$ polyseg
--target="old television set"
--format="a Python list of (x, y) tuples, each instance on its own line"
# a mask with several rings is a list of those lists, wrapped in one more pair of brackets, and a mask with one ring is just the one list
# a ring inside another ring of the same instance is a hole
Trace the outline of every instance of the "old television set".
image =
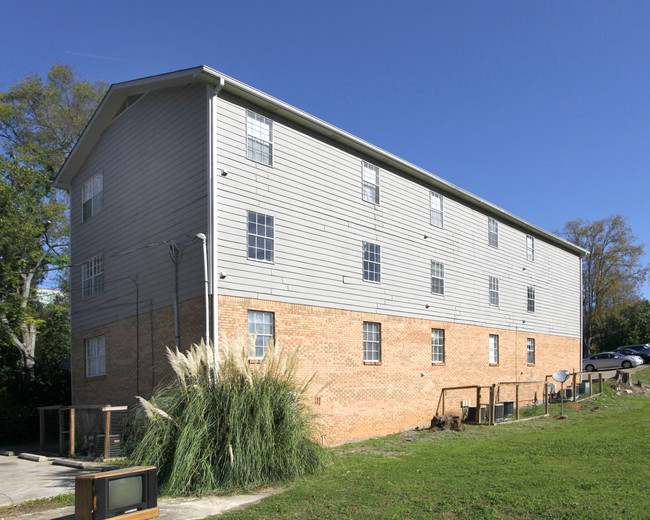
[(112, 518), (142, 520), (159, 516), (159, 510), (157, 506), (157, 469), (153, 467), (134, 467), (111, 471), (77, 476), (75, 484), (75, 520), (102, 520)]

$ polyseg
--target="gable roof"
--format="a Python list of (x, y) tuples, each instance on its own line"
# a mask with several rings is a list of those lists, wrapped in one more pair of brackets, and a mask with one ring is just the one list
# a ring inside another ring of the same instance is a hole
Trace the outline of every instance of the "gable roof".
[(265, 93), (206, 66), (200, 66), (115, 84), (111, 86), (55, 178), (54, 186), (68, 190), (72, 180), (104, 132), (128, 97), (144, 93), (150, 90), (178, 86), (195, 82), (202, 82), (213, 86), (221, 85), (223, 90), (252, 103), (327, 138), (346, 146), (397, 170), (423, 181), (431, 186), (468, 203), (505, 222), (509, 222), (519, 228), (543, 238), (560, 247), (580, 256), (588, 254), (586, 250), (560, 237), (542, 229), (467, 191), (423, 169), (330, 124)]

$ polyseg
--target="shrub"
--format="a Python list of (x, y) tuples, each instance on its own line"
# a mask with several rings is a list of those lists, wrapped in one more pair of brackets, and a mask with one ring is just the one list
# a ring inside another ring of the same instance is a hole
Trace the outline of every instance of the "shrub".
[(138, 442), (130, 444), (128, 462), (134, 465), (152, 465), (158, 467), (158, 480), (161, 493), (175, 495), (201, 494), (214, 490), (242, 489), (289, 480), (316, 471), (324, 465), (326, 453), (314, 440), (313, 417), (307, 408), (303, 395), (310, 381), (300, 384), (295, 379), (297, 351), (289, 353), (270, 343), (263, 361), (253, 369), (247, 361), (248, 347), (245, 337), (232, 341), (224, 340), (220, 344), (223, 354), (217, 381), (209, 381), (208, 366), (213, 366), (213, 352), (203, 343), (194, 346), (185, 354), (167, 349), (168, 358), (176, 376), (175, 383), (158, 390), (150, 401), (138, 397), (141, 404), (132, 423), (132, 431)]

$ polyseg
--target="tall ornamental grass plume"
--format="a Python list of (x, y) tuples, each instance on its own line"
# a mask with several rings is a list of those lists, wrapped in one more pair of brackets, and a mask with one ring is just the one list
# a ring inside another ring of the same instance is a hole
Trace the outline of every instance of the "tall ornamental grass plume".
[(167, 349), (167, 356), (176, 377), (174, 383), (159, 389), (149, 401), (138, 396), (139, 404), (130, 425), (131, 438), (127, 446), (129, 465), (152, 465), (158, 467), (158, 482), (161, 493), (169, 495), (186, 495), (203, 494), (216, 490), (246, 489), (262, 485), (288, 481), (319, 470), (326, 463), (327, 453), (315, 440), (314, 419), (305, 402), (304, 393), (313, 378), (300, 382), (296, 379), (297, 350), (288, 351), (270, 342), (263, 360), (252, 368), (248, 361), (249, 340), (243, 336), (230, 340), (225, 338), (219, 343), (222, 354), (218, 380), (208, 376), (208, 366), (214, 367), (213, 351), (203, 342), (193, 345), (185, 354)]

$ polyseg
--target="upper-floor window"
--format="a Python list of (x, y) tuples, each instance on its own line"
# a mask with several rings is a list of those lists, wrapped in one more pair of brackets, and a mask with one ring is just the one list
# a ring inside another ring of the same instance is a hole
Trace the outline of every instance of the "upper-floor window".
[(252, 211), (248, 211), (248, 258), (270, 262), (274, 262), (274, 217)]
[(430, 192), (430, 222), (431, 224), (439, 227), (443, 227), (443, 196), (435, 192)]
[(445, 337), (444, 333), (444, 329), (432, 329), (432, 339), (431, 343), (432, 347), (432, 363), (444, 363), (444, 341)]
[(493, 276), (489, 276), (489, 301), (490, 305), (499, 306), (499, 279)]
[(445, 295), (444, 276), (444, 265), (442, 262), (432, 261), (431, 264), (431, 293)]
[(364, 201), (370, 202), (375, 204), (379, 204), (379, 168), (364, 161), (362, 164), (362, 197)]
[(91, 338), (85, 340), (85, 350), (86, 378), (102, 376), (106, 374), (105, 363), (105, 335)]
[(492, 247), (499, 248), (499, 225), (497, 221), (493, 218), (489, 216), (488, 225), (488, 231), (489, 245)]
[(266, 165), (272, 166), (273, 160), (273, 129), (271, 120), (247, 110), (247, 158)]
[(489, 335), (489, 364), (499, 364), (499, 335)]
[(381, 258), (380, 245), (364, 242), (363, 243), (363, 280), (368, 281), (377, 282), (381, 282)]
[(249, 352), (249, 358), (254, 359), (263, 359), (270, 341), (274, 338), (274, 312), (248, 310), (248, 329), (250, 349)]
[(535, 259), (535, 238), (527, 234), (526, 239), (527, 260), (532, 261), (536, 260)]
[(103, 259), (103, 254), (100, 253), (82, 264), (82, 300), (102, 293), (104, 286)]
[(103, 207), (103, 173), (100, 172), (82, 184), (82, 221), (85, 221), (100, 212)]
[(527, 341), (527, 363), (530, 364), (535, 364), (535, 339), (533, 338), (528, 338)]
[(527, 289), (527, 311), (530, 312), (535, 312), (536, 303), (536, 299), (535, 288), (532, 286), (528, 286)]
[(363, 322), (363, 346), (364, 362), (381, 362), (381, 326), (379, 323), (369, 322)]

